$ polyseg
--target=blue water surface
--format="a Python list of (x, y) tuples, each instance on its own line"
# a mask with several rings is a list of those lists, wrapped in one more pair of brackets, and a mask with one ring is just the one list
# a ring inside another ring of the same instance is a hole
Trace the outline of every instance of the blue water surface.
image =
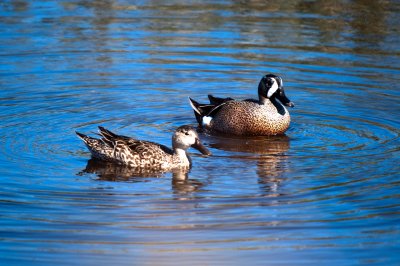
[[(20, 0), (0, 2), (0, 257), (0, 264), (5, 265), (240, 265), (249, 263), (253, 265), (399, 265), (400, 227), (400, 140), (400, 41), (399, 26), (400, 4), (396, 1), (155, 1), (100, 0), (92, 1), (39, 1)], [(289, 111), (293, 122), (284, 136), (240, 138), (199, 134), (214, 156), (204, 157), (192, 149), (193, 166), (186, 180), (177, 180), (172, 173), (138, 176), (122, 168), (93, 164), (88, 151), (74, 132), (95, 133), (99, 124), (121, 134), (170, 145), (173, 130), (182, 124), (197, 125), (187, 97), (204, 102), (207, 94), (238, 98), (256, 98), (258, 81), (266, 73), (274, 73), (283, 77), (286, 94), (297, 106)]]

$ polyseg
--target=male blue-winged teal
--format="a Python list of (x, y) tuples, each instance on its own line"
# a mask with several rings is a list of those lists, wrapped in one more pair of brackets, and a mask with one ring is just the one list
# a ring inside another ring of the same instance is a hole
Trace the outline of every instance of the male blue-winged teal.
[(284, 106), (293, 107), (295, 106), (286, 96), (284, 92), (282, 78), (272, 74), (267, 74), (260, 80), (258, 88), (259, 100), (251, 99), (240, 101), (229, 98), (219, 98), (208, 95), (210, 104), (201, 104), (189, 98), (190, 102), (199, 125), (203, 128), (211, 132), (246, 136), (269, 135), (275, 135), (284, 133), (288, 129), (290, 122), (290, 116), (288, 111)]
[(208, 149), (202, 144), (196, 131), (190, 126), (185, 125), (177, 128), (172, 137), (172, 149), (160, 144), (148, 141), (139, 140), (129, 137), (118, 135), (100, 126), (99, 127), (100, 139), (90, 137), (76, 131), (76, 133), (84, 142), (94, 158), (100, 159), (135, 168), (149, 168), (162, 171), (180, 168), (190, 168), (191, 164), (191, 160), (187, 152), (188, 147), (192, 147), (198, 150), (205, 155), (211, 155)]

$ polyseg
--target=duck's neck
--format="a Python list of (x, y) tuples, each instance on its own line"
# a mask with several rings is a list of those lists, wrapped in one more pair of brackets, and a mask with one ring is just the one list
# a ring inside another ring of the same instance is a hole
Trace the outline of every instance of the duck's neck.
[(191, 164), (191, 159), (185, 150), (179, 148), (175, 148), (174, 151), (174, 160), (175, 160), (180, 164), (184, 166), (185, 166), (189, 167)]
[(280, 115), (285, 115), (286, 111), (287, 111), (285, 107), (282, 104), (282, 103), (277, 100), (274, 96), (269, 99), (266, 100), (268, 100), (276, 107), (277, 111)]
[(259, 102), (261, 105), (265, 105), (267, 102), (271, 102), (275, 107), (280, 115), (285, 115), (286, 111), (287, 111), (285, 107), (278, 101), (276, 97), (272, 96), (271, 98), (267, 98), (260, 95), (259, 98)]
[(262, 106), (263, 105), (268, 101), (270, 101), (268, 98), (264, 97), (260, 94), (259, 97), (259, 102)]

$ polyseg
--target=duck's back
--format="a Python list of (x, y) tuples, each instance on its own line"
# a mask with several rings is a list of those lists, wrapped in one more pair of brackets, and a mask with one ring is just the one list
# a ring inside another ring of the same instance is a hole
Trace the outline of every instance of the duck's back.
[(242, 135), (271, 135), (282, 134), (288, 129), (290, 122), (290, 116), (285, 107), (281, 106), (278, 108), (268, 100), (265, 104), (260, 104), (254, 101), (229, 101), (223, 105), (213, 119), (211, 126), (212, 130), (227, 134)]

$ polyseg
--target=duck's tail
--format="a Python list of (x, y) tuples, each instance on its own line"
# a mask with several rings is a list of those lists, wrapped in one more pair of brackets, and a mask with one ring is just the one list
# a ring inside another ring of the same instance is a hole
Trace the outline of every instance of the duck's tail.
[(210, 95), (209, 94), (210, 104), (201, 104), (189, 97), (190, 104), (194, 111), (194, 112), (196, 119), (200, 126), (205, 127), (209, 126), (213, 118), (224, 105), (228, 102), (234, 100), (231, 98), (220, 98), (214, 97)]
[(99, 134), (102, 138), (102, 141), (106, 143), (110, 146), (112, 147), (114, 146), (114, 142), (118, 139), (123, 139), (128, 137), (118, 135), (114, 133), (109, 130), (108, 130), (101, 126), (99, 126)]
[(213, 104), (201, 104), (189, 97), (189, 101), (191, 106), (194, 111), (195, 116), (197, 121), (199, 124), (199, 125), (203, 125), (204, 123), (203, 119), (206, 115), (207, 117), (215, 107), (215, 105)]
[(76, 135), (81, 139), (82, 139), (85, 144), (92, 153), (101, 145), (102, 145), (102, 141), (99, 139), (91, 137), (88, 136), (79, 132), (75, 131)]
[(76, 135), (86, 143), (87, 143), (89, 139), (91, 139), (90, 137), (86, 135), (79, 132), (75, 131)]
[(194, 112), (196, 119), (200, 126), (202, 123), (202, 118), (205, 114), (204, 115), (204, 110), (202, 108), (202, 104), (201, 104), (189, 97), (189, 102), (191, 106), (194, 111)]
[(109, 130), (108, 130), (101, 126), (97, 127), (99, 128), (99, 134), (104, 138), (108, 140), (112, 140), (111, 139), (119, 137), (118, 136), (118, 135), (114, 133)]
[(193, 99), (189, 97), (189, 102), (191, 106), (195, 113), (199, 114), (197, 115), (202, 115), (201, 104), (196, 101)]
[(104, 137), (101, 139), (91, 137), (76, 131), (75, 132), (79, 138), (83, 140), (83, 141), (94, 158), (96, 158), (104, 160), (112, 160), (113, 148), (106, 142)]

